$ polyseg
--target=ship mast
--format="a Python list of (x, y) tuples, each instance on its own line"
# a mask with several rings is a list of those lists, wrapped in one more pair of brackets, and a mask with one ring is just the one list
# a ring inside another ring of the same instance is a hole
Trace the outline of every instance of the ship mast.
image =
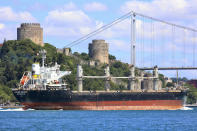
[(42, 67), (44, 68), (45, 61), (46, 57), (46, 50), (42, 49), (44, 50), (39, 51), (39, 52), (42, 56)]

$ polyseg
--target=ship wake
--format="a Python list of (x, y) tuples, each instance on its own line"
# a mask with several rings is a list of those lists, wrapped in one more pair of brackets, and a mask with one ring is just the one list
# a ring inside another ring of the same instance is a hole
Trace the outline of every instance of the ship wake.
[(193, 108), (187, 107), (185, 106), (180, 109), (181, 110), (193, 110)]
[(35, 109), (28, 109), (26, 110), (22, 108), (15, 108), (11, 109), (11, 108), (6, 109), (4, 108), (0, 108), (0, 111), (30, 111)]

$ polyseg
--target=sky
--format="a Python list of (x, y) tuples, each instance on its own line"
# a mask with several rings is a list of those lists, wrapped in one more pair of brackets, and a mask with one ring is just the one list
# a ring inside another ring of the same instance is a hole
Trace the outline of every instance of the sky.
[[(52, 44), (58, 48), (62, 48), (64, 47), (73, 41), (93, 31), (131, 11), (131, 10), (142, 14), (156, 18), (173, 23), (193, 28), (197, 28), (197, 10), (196, 6), (197, 0), (129, 0), (85, 0), (73, 0), (69, 1), (61, 0), (52, 1), (46, 0), (5, 0), (7, 1), (0, 0), (0, 44), (5, 38), (8, 40), (15, 40), (17, 36), (16, 28), (20, 26), (21, 23), (29, 22), (33, 23), (34, 22), (40, 23), (44, 31), (44, 42)], [(138, 66), (148, 66), (148, 67), (156, 65), (163, 66), (195, 66), (197, 57), (194, 55), (197, 51), (197, 46), (195, 46), (197, 40), (193, 32), (183, 31), (181, 29), (163, 24), (156, 21), (152, 21), (139, 17), (136, 24), (137, 35), (136, 48), (137, 52), (136, 57), (137, 58), (136, 62)], [(109, 45), (109, 50), (110, 54), (114, 55), (120, 60), (124, 62), (130, 63), (130, 19), (125, 19), (125, 20), (109, 29), (97, 35), (90, 38), (76, 46), (72, 47), (72, 51), (84, 52), (88, 53), (88, 43), (91, 43), (92, 39), (104, 39)], [(196, 71), (184, 71), (182, 74), (192, 78), (197, 78)], [(167, 72), (172, 76), (176, 76), (176, 73), (172, 72)]]

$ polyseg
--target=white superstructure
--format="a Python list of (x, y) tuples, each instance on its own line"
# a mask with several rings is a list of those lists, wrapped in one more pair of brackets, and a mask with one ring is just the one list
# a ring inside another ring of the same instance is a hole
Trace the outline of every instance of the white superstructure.
[(62, 88), (66, 89), (66, 83), (62, 81), (62, 77), (71, 74), (71, 71), (60, 71), (60, 64), (59, 66), (56, 62), (54, 66), (50, 67), (45, 67), (46, 52), (45, 50), (41, 50), (39, 53), (42, 55), (42, 65), (41, 67), (39, 63), (36, 63), (32, 64), (32, 72), (28, 72), (30, 71), (24, 73), (22, 78), (21, 79), (20, 84), (20, 88), (33, 89), (48, 89), (46, 88), (57, 89)]

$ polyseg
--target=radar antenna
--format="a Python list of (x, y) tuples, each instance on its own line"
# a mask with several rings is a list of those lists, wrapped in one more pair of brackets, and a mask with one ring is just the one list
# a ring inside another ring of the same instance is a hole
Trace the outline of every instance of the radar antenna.
[(39, 51), (39, 52), (42, 57), (42, 67), (44, 67), (46, 56), (46, 52), (47, 54), (46, 50), (42, 49), (44, 50)]

